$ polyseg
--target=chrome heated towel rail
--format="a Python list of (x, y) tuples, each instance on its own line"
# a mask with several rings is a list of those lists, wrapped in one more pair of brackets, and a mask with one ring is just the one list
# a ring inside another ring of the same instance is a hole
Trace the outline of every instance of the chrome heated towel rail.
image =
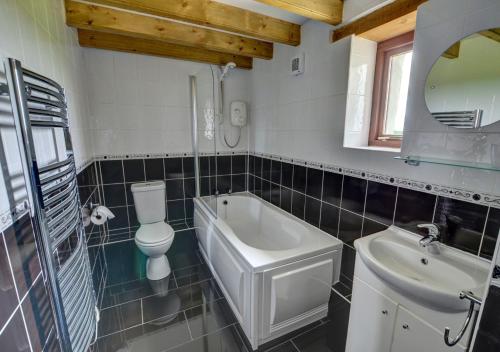
[[(4, 63), (21, 156), (30, 206), (30, 214), (33, 219), (35, 236), (49, 291), (59, 340), (62, 351), (86, 352), (96, 333), (96, 301), (92, 283), (90, 266), (80, 211), (80, 202), (76, 179), (76, 170), (68, 124), (67, 106), (63, 88), (52, 80), (23, 68), (19, 61), (8, 58)], [(53, 142), (52, 151), (42, 150), (36, 145), (33, 132), (37, 130), (42, 133), (48, 132)], [(46, 161), (48, 153), (52, 156)]]

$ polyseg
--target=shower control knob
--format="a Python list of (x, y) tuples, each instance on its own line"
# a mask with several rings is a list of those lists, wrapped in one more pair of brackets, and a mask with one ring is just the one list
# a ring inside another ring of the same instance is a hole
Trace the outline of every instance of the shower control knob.
[(404, 330), (409, 330), (409, 325), (407, 324), (403, 324), (402, 327)]
[(382, 310), (382, 314), (384, 315), (388, 315), (388, 311), (386, 310)]

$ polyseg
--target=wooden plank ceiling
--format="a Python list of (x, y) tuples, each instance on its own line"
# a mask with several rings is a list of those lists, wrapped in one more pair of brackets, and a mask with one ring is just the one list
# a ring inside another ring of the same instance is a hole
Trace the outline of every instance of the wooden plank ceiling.
[[(79, 42), (82, 46), (189, 60), (221, 65), (233, 60), (240, 68), (252, 68), (253, 58), (268, 59), (273, 58), (273, 42), (295, 46), (300, 45), (300, 25), (233, 6), (209, 0), (65, 0), (67, 25), (78, 29)], [(263, 1), (257, 0), (283, 9), (332, 24), (341, 22), (343, 0), (310, 0)]]

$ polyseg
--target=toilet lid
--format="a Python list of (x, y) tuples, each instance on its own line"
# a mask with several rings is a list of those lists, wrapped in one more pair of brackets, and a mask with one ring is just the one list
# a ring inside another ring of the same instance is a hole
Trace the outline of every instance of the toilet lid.
[(174, 235), (174, 231), (171, 226), (166, 223), (162, 221), (162, 222), (141, 225), (137, 231), (135, 236), (135, 240), (140, 243), (146, 245), (152, 245), (166, 242), (170, 240)]

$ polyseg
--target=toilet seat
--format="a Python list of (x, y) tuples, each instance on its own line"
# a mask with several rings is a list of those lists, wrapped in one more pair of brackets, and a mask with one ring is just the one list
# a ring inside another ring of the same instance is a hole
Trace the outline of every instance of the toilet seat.
[(142, 246), (156, 246), (161, 245), (173, 240), (174, 235), (174, 231), (172, 227), (164, 222), (159, 222), (148, 224), (144, 224), (140, 226), (135, 235), (135, 241)]

